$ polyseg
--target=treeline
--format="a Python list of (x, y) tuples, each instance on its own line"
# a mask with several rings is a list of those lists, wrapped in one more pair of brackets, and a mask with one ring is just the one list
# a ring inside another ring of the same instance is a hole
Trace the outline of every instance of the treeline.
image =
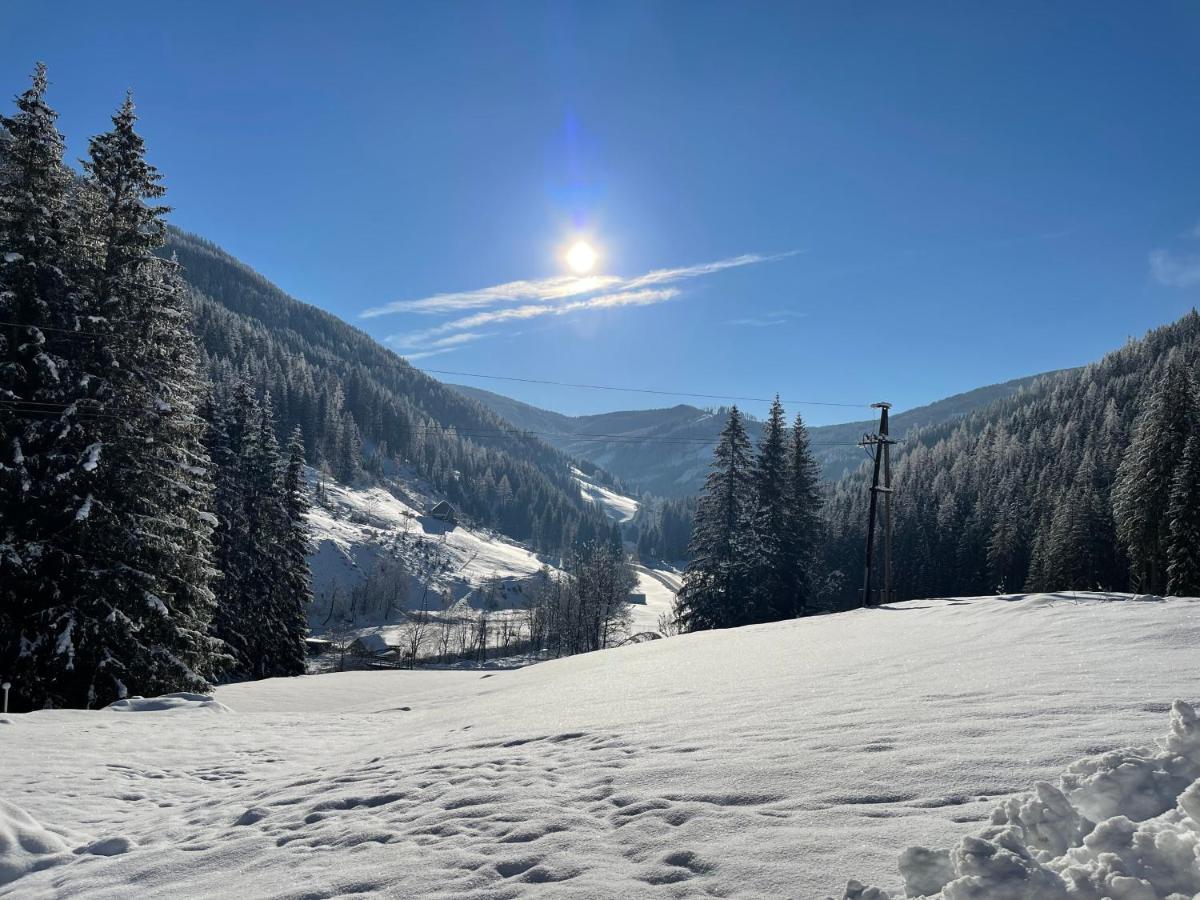
[[(895, 511), (894, 582), (901, 599), (943, 595), (1092, 589), (1194, 595), (1200, 592), (1200, 470), (1200, 423), (1196, 375), (1200, 354), (1200, 317), (1194, 311), (1175, 323), (1158, 329), (1085, 368), (1040, 379), (1014, 397), (988, 407), (961, 421), (911, 435), (894, 452)], [(861, 472), (837, 484), (829, 505), (826, 571), (847, 574), (828, 598), (832, 607), (856, 604), (865, 538), (867, 475)]]
[[(241, 378), (260, 396), (272, 396), (281, 440), (297, 425), (304, 431), (307, 458), (342, 482), (403, 471), (419, 476), (470, 518), (545, 552), (559, 554), (570, 546), (605, 537), (608, 525), (602, 512), (581, 497), (578, 485), (570, 476), (571, 460), (537, 438), (523, 433), (471, 399), (420, 372), (364, 334), (326, 312), (294, 300), (253, 271), (202, 239), (172, 230), (167, 249), (176, 255), (195, 293), (196, 323), (204, 367), (215, 382)], [(591, 477), (613, 486), (612, 479), (597, 470)]]
[(0, 677), (12, 683), (12, 709), (23, 710), (48, 706), (98, 707), (128, 695), (207, 689), (211, 680), (231, 674), (258, 676), (295, 673), (300, 668), (308, 582), (302, 445), (293, 440), (285, 465), (275, 442), (275, 420), (246, 393), (211, 399), (192, 327), (192, 303), (176, 262), (159, 256), (165, 236), (162, 178), (147, 159), (129, 97), (112, 119), (112, 130), (92, 138), (81, 176), (66, 167), (54, 111), (45, 104), (46, 72), (40, 65), (13, 115), (0, 117)]
[(696, 506), (689, 562), (675, 608), (678, 629), (685, 631), (727, 627), (799, 617), (813, 611), (821, 584), (819, 567), (823, 530), (819, 467), (811, 452), (807, 431), (799, 415), (789, 430), (778, 397), (772, 405), (756, 449), (752, 449), (739, 409), (732, 407), (718, 443), (704, 491)]

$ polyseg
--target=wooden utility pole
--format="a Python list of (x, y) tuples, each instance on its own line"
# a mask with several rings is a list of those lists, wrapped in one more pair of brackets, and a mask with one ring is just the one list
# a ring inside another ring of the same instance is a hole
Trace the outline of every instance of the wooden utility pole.
[[(883, 602), (890, 600), (892, 591), (891, 574), (891, 542), (892, 528), (890, 446), (894, 442), (889, 438), (888, 425), (888, 414), (891, 404), (887, 402), (872, 403), (872, 408), (880, 408), (880, 421), (878, 433), (864, 435), (859, 445), (870, 449), (873, 460), (873, 473), (869, 507), (864, 584), (862, 599), (862, 606), (874, 605), (872, 601), (872, 577), (875, 529), (878, 506), (878, 496), (882, 493), (885, 498), (885, 512), (884, 583)], [(880, 485), (881, 462), (884, 470), (884, 486)]]

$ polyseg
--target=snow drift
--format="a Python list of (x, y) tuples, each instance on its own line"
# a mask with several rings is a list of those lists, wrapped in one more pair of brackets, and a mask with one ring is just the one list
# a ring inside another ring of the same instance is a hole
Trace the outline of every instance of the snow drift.
[[(948, 900), (1185, 900), (1200, 895), (1200, 726), (1195, 709), (1181, 700), (1172, 706), (1170, 731), (1157, 748), (1123, 748), (1072, 763), (1057, 785), (1039, 781), (1033, 794), (1008, 799), (993, 810), (989, 826), (977, 835), (965, 837), (952, 849), (907, 848), (898, 862), (907, 898), (932, 897)], [(845, 900), (886, 900), (888, 893), (851, 882), (844, 895)]]
[(109, 704), (105, 709), (111, 712), (164, 712), (168, 713), (197, 711), (221, 713), (230, 712), (229, 708), (211, 696), (197, 693), (181, 692), (146, 698), (139, 696), (129, 697)]

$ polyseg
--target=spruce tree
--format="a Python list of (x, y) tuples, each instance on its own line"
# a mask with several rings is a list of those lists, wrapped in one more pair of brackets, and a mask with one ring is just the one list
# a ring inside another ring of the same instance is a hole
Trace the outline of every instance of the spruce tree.
[(286, 533), (280, 549), (282, 570), (278, 593), (280, 648), (277, 675), (303, 674), (305, 670), (305, 639), (308, 633), (307, 618), (312, 601), (311, 573), (309, 564), (310, 542), (307, 515), (310, 507), (305, 471), (304, 440), (298, 425), (292, 432), (287, 447), (288, 457), (283, 483), (283, 496), (286, 515)]
[(779, 609), (779, 617), (801, 616), (813, 608), (818, 579), (818, 569), (824, 534), (822, 511), (824, 499), (820, 482), (820, 467), (812, 453), (808, 433), (801, 416), (797, 414), (792, 428), (787, 472), (789, 480), (785, 496), (787, 507), (785, 522), (786, 550), (783, 566), (790, 579), (790, 589), (786, 597), (787, 604)]
[(1176, 467), (1189, 438), (1198, 426), (1196, 390), (1188, 367), (1179, 353), (1174, 353), (1167, 362), (1138, 419), (1133, 436), (1120, 465), (1113, 491), (1113, 511), (1118, 536), (1129, 555), (1132, 578), (1136, 589), (1161, 595), (1167, 588), (1167, 550), (1170, 522), (1168, 511)]
[(688, 631), (744, 625), (748, 618), (754, 487), (751, 471), (750, 446), (739, 410), (734, 405), (719, 439), (703, 494), (697, 503), (692, 540), (689, 549), (691, 558), (677, 598), (677, 617), (682, 628)]
[(795, 615), (794, 574), (791, 570), (788, 493), (790, 485), (786, 421), (777, 395), (771, 405), (753, 464), (753, 542), (751, 546), (750, 575), (752, 586), (747, 618), (751, 622), (766, 622)]
[(64, 578), (57, 632), (54, 690), (44, 699), (57, 705), (100, 706), (128, 695), (208, 689), (208, 678), (222, 663), (221, 645), (207, 634), (213, 608), (209, 463), (202, 444), (202, 425), (196, 411), (200, 387), (197, 352), (191, 329), (191, 305), (175, 264), (154, 255), (163, 243), (165, 207), (152, 204), (164, 193), (158, 172), (147, 161), (129, 97), (113, 119), (113, 129), (91, 140), (82, 192), (84, 249), (82, 259), (93, 337), (81, 354), (96, 412), (96, 441), (87, 448), (80, 488), (81, 501), (69, 539), (86, 564)]
[(1173, 478), (1168, 511), (1167, 592), (1176, 596), (1200, 596), (1200, 435), (1193, 434), (1187, 441)]
[(221, 463), (216, 489), (219, 526), (216, 534), (217, 556), (223, 577), (218, 587), (214, 633), (229, 647), (234, 661), (228, 675), (255, 679), (303, 674), (305, 670), (304, 640), (307, 634), (307, 614), (311, 599), (311, 580), (308, 563), (307, 510), (302, 436), (297, 428), (289, 443), (287, 468), (282, 462), (275, 433), (276, 425), (270, 395), (258, 402), (245, 382), (239, 382), (210, 412), (209, 450)]
[(257, 439), (258, 406), (248, 386), (240, 382), (217, 398), (212, 407), (208, 443), (216, 470), (215, 507), (218, 523), (214, 536), (216, 564), (222, 575), (216, 587), (216, 605), (212, 631), (227, 647), (232, 659), (230, 674), (250, 676), (254, 670), (256, 636), (253, 627), (254, 599), (251, 594), (259, 562), (253, 551), (250, 512), (252, 489), (248, 463), (255, 456), (254, 444)]
[(11, 707), (18, 710), (70, 703), (59, 681), (70, 661), (58, 658), (59, 647), (75, 626), (70, 604), (62, 582), (85, 567), (70, 537), (88, 511), (82, 484), (92, 457), (87, 449), (96, 444), (96, 404), (90, 399), (95, 381), (89, 377), (81, 351), (92, 339), (78, 279), (78, 244), (71, 203), (72, 177), (63, 162), (63, 139), (55, 126), (56, 114), (44, 101), (48, 85), (45, 66), (37, 65), (30, 88), (16, 98), (16, 114), (0, 117), (0, 319), (9, 324), (0, 325), (0, 676), (13, 683)]

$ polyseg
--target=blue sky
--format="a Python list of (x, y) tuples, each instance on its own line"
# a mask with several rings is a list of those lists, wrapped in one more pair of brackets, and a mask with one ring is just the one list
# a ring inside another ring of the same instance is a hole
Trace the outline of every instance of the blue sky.
[[(48, 4), (4, 0), (0, 79), (8, 96), (22, 89), (35, 59), (45, 60), (73, 158), (132, 87), (153, 160), (165, 173), (175, 223), (219, 243), (295, 296), (328, 309), (432, 368), (706, 393), (916, 405), (980, 385), (1090, 361), (1145, 330), (1177, 318), (1200, 299), (1200, 11), (1195, 3), (377, 3), (178, 3)], [(665, 404), (663, 398), (504, 382), (469, 382), (569, 413)], [(601, 251), (593, 287), (571, 283), (562, 251), (579, 234)], [(853, 409), (802, 407), (813, 424), (861, 417)]]

